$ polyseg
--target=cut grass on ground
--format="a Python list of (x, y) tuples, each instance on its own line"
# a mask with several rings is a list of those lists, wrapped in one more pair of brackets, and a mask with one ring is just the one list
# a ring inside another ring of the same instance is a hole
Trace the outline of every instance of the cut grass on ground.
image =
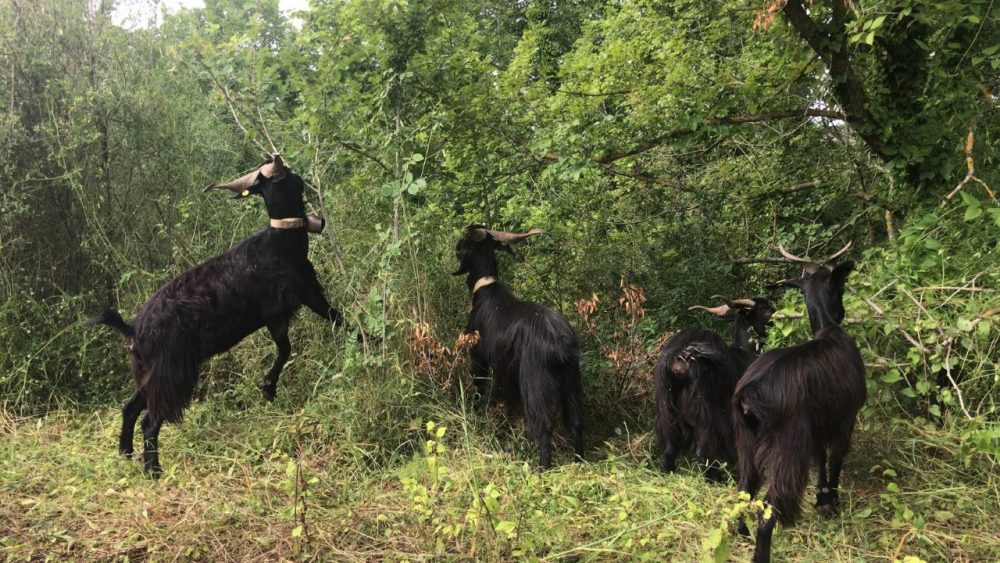
[[(480, 418), (453, 413), (437, 427), (411, 421), (411, 444), (386, 453), (384, 445), (352, 442), (350, 428), (325, 428), (322, 406), (291, 414), (266, 405), (238, 412), (200, 403), (192, 408), (185, 425), (165, 427), (161, 440), (166, 475), (156, 482), (142, 476), (138, 465), (115, 454), (119, 418), (117, 411), (54, 412), (42, 418), (18, 419), (0, 412), (0, 555), (9, 560), (73, 559), (77, 560), (196, 559), (212, 561), (435, 559), (501, 560), (522, 558), (608, 560), (643, 558), (691, 562), (711, 553), (711, 535), (739, 499), (733, 486), (708, 485), (691, 464), (666, 477), (651, 468), (649, 435), (633, 436), (590, 448), (588, 464), (567, 463), (568, 449), (562, 442), (558, 468), (541, 474), (530, 469), (537, 455), (516, 428), (498, 442)], [(1000, 484), (989, 462), (961, 464), (947, 432), (897, 425), (892, 430), (861, 427), (843, 479), (842, 515), (826, 520), (807, 507), (800, 525), (775, 534), (775, 560), (818, 561), (894, 561), (910, 555), (933, 561), (1000, 561)], [(725, 536), (735, 560), (747, 560), (753, 547), (749, 540)]]

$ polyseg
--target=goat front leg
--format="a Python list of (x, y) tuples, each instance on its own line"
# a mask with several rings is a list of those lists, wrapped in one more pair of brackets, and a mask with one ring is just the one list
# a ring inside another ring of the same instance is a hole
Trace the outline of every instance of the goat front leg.
[(320, 287), (314, 287), (307, 290), (302, 297), (302, 301), (304, 305), (320, 317), (329, 321), (335, 327), (345, 326), (344, 320), (342, 315), (337, 309), (330, 305)]
[(344, 319), (338, 310), (331, 306), (325, 297), (323, 287), (319, 282), (314, 268), (310, 261), (306, 261), (305, 266), (306, 271), (304, 281), (305, 287), (300, 296), (302, 303), (320, 317), (329, 321), (336, 327), (344, 325)]
[(276, 344), (278, 352), (274, 364), (266, 376), (264, 381), (260, 388), (263, 393), (265, 398), (269, 401), (273, 401), (276, 394), (276, 387), (279, 376), (291, 352), (291, 346), (288, 336), (289, 318), (284, 320), (267, 325), (268, 330)]

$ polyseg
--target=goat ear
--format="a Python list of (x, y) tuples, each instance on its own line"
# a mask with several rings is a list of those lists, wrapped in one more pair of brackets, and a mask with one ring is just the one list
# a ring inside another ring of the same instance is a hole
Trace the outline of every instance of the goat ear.
[(831, 272), (831, 277), (835, 284), (842, 286), (845, 284), (848, 277), (855, 267), (855, 263), (853, 260), (849, 260), (836, 265)]

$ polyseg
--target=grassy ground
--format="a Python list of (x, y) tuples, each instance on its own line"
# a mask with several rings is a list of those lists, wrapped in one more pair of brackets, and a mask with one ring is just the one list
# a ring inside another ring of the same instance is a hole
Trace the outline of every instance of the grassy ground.
[[(28, 420), (0, 413), (0, 555), (9, 560), (299, 560), (549, 559), (598, 560), (641, 559), (692, 561), (732, 548), (731, 559), (746, 560), (753, 549), (750, 541), (719, 532), (723, 520), (741, 503), (731, 486), (708, 485), (690, 464), (666, 477), (653, 469), (650, 435), (621, 431), (602, 444), (593, 444), (587, 464), (568, 463), (568, 444), (559, 444), (559, 468), (540, 474), (529, 468), (537, 455), (516, 421), (513, 429), (493, 415), (465, 415), (440, 400), (419, 417), (394, 402), (420, 403), (419, 393), (402, 384), (399, 394), (350, 393), (350, 385), (336, 386), (336, 375), (330, 385), (343, 391), (316, 395), (303, 405), (289, 398), (269, 406), (253, 400), (241, 409), (222, 399), (193, 405), (184, 425), (165, 427), (161, 439), (166, 475), (157, 482), (143, 476), (138, 465), (115, 454), (119, 416), (113, 408), (64, 410)], [(808, 507), (799, 526), (776, 533), (775, 556), (780, 561), (891, 561), (914, 555), (929, 561), (1000, 561), (1000, 478), (987, 459), (961, 458), (950, 433), (907, 424), (866, 424), (859, 428), (855, 448), (845, 469), (841, 516), (825, 520)], [(440, 423), (428, 430), (427, 419)]]

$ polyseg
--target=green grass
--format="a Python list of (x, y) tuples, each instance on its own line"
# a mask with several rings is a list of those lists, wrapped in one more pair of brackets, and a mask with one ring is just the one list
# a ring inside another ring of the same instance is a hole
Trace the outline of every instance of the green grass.
[[(37, 419), (0, 414), (0, 555), (9, 560), (281, 560), (397, 560), (616, 559), (696, 560), (709, 553), (706, 541), (739, 501), (733, 486), (708, 485), (690, 463), (671, 476), (654, 471), (650, 434), (623, 433), (602, 444), (591, 444), (588, 463), (570, 464), (567, 443), (559, 442), (558, 468), (541, 474), (531, 470), (537, 455), (516, 419), (512, 428), (496, 414), (465, 414), (441, 397), (420, 394), (419, 385), (375, 372), (370, 381), (338, 382), (336, 375), (305, 402), (294, 400), (294, 390), (309, 383), (294, 376), (275, 405), (229, 397), (194, 404), (183, 425), (165, 427), (161, 439), (166, 474), (157, 482), (144, 477), (138, 464), (115, 455), (120, 418), (115, 408), (60, 410)], [(818, 561), (890, 561), (914, 555), (930, 561), (1000, 561), (1000, 484), (995, 466), (985, 458), (961, 458), (953, 433), (910, 424), (863, 421), (845, 469), (841, 516), (826, 520), (807, 507), (800, 525), (776, 533), (775, 560)], [(747, 560), (752, 550), (751, 541), (726, 535), (734, 560)], [(426, 430), (427, 419), (446, 426), (442, 438)]]

